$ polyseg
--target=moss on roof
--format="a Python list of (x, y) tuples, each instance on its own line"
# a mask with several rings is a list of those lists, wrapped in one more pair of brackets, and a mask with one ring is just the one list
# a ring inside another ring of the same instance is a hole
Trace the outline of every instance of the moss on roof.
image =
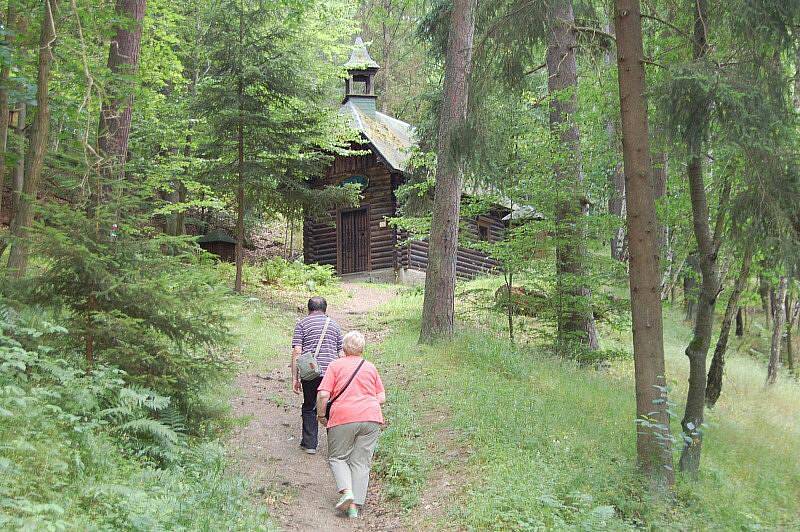
[(379, 112), (372, 116), (368, 115), (352, 102), (348, 101), (341, 107), (341, 112), (349, 117), (353, 126), (370, 142), (378, 153), (395, 171), (406, 172), (412, 149), (416, 146), (416, 141), (413, 127), (406, 123)]
[(360, 36), (355, 39), (354, 46), (349, 59), (344, 65), (345, 69), (352, 70), (380, 69), (380, 66), (371, 57), (365, 43)]
[(221, 229), (214, 229), (207, 234), (202, 236), (197, 239), (198, 243), (225, 242), (225, 243), (236, 244), (236, 240), (228, 234), (225, 230)]

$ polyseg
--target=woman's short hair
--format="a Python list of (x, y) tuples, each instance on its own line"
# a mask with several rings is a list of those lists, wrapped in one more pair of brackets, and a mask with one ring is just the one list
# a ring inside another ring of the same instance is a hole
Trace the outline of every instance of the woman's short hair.
[(365, 336), (360, 332), (355, 330), (347, 333), (343, 338), (343, 346), (342, 348), (345, 354), (362, 354), (365, 346), (366, 341)]

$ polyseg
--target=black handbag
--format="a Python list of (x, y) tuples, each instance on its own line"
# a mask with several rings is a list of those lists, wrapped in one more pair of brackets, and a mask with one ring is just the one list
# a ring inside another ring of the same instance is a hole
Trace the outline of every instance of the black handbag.
[(332, 404), (340, 397), (349, 386), (363, 365), (366, 359), (362, 359), (358, 366), (350, 377), (348, 381), (342, 390), (332, 398), (328, 400), (326, 404), (325, 416), (326, 420), (330, 418), (330, 413)]

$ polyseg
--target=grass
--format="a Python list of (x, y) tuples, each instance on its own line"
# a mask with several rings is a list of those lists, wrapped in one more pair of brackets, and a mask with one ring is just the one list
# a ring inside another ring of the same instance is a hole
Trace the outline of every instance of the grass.
[[(800, 404), (800, 386), (787, 380), (766, 391), (763, 386), (765, 366), (749, 357), (735, 356), (728, 361), (723, 398), (709, 415), (701, 474), (696, 482), (678, 475), (675, 504), (663, 505), (647, 499), (635, 467), (634, 400), (631, 360), (615, 361), (609, 371), (597, 372), (553, 359), (531, 346), (515, 354), (496, 332), (500, 327), (478, 319), (482, 329), (463, 330), (453, 342), (422, 349), (417, 343), (421, 296), (412, 290), (389, 306), (373, 326), (392, 330), (380, 347), (379, 367), (384, 371), (401, 372), (404, 379), (390, 383), (389, 400), (405, 418), (398, 430), (409, 437), (382, 439), (379, 461), (405, 473), (398, 477), (388, 476), (384, 482), (402, 499), (410, 499), (444, 450), (426, 424), (425, 412), (448, 412), (447, 424), (455, 436), (444, 445), (469, 449), (467, 463), (455, 473), (465, 483), (448, 511), (437, 524), (442, 527), (453, 519), (459, 526), (477, 529), (646, 528), (695, 529), (788, 529), (800, 527), (797, 502), (800, 498), (800, 422), (796, 405)], [(676, 412), (682, 412), (687, 377), (686, 360), (682, 353), (690, 333), (673, 312), (666, 313), (665, 340), (668, 373)], [(604, 344), (629, 347), (630, 335), (605, 333)]]

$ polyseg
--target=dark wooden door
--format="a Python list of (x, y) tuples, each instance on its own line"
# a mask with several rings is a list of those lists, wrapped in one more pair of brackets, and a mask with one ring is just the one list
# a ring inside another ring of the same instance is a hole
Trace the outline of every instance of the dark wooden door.
[(370, 242), (368, 208), (350, 211), (342, 211), (340, 219), (340, 264), (339, 273), (343, 274), (366, 271), (369, 269), (369, 250)]

